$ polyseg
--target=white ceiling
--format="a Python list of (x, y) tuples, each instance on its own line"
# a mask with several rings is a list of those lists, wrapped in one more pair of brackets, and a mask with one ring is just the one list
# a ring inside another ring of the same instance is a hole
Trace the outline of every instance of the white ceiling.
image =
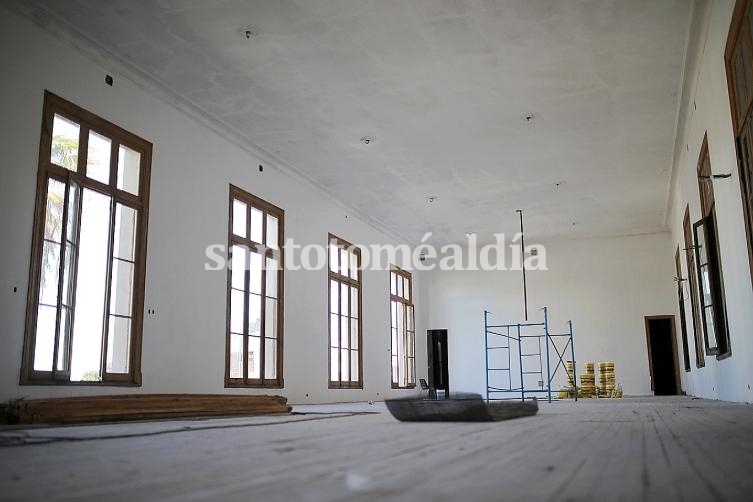
[[(652, 232), (662, 229), (687, 34), (692, 0), (250, 0), (71, 0), (64, 2), (34, 0), (30, 3), (63, 21), (116, 56), (128, 62), (351, 206), (414, 243), (427, 231), (434, 231), (433, 243), (462, 242), (466, 230), (478, 231), (480, 241), (495, 232), (513, 232), (517, 226), (516, 208), (525, 210), (527, 236), (545, 240)], [(248, 24), (259, 33), (247, 41), (238, 30)], [(365, 135), (377, 140), (367, 147), (358, 142)], [(529, 113), (537, 115), (531, 125), (520, 118)], [(434, 205), (426, 204), (428, 195), (440, 197)]]

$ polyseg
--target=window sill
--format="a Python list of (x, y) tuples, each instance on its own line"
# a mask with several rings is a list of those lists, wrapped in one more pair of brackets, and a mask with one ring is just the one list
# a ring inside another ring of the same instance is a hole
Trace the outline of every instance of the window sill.
[(87, 387), (141, 387), (141, 383), (121, 381), (95, 381), (91, 382), (87, 381), (70, 381), (39, 379), (21, 379), (18, 385), (27, 386), (64, 386)]
[(392, 384), (392, 389), (401, 389), (405, 390), (414, 389), (416, 388), (416, 384), (412, 384), (407, 386), (401, 386), (396, 384)]
[(238, 388), (261, 389), (280, 389), (284, 388), (284, 383), (283, 379), (278, 381), (264, 383), (260, 382), (252, 382), (252, 383), (240, 381), (239, 382), (231, 381), (225, 381), (224, 388)]

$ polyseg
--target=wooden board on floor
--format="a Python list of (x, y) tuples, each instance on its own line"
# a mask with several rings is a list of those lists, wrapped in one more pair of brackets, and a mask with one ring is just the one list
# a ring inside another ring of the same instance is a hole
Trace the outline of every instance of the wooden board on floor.
[(287, 399), (281, 396), (259, 395), (252, 396), (242, 395), (161, 394), (142, 394), (140, 395), (120, 395), (35, 399), (21, 400), (11, 404), (6, 411), (9, 423), (32, 424), (60, 424), (191, 417), (218, 416), (249, 416), (288, 413), (292, 410), (287, 404)]

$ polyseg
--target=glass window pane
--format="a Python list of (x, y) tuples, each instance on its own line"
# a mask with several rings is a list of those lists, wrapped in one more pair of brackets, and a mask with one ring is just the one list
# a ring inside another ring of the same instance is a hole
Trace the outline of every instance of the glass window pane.
[(403, 278), (403, 297), (408, 300), (410, 300), (410, 282), (407, 278)]
[(357, 258), (355, 254), (356, 253), (349, 253), (349, 262), (350, 278), (358, 280)]
[(717, 344), (714, 321), (714, 310), (713, 305), (705, 308), (705, 318), (706, 332), (708, 340), (708, 346), (711, 348), (716, 348)]
[(330, 280), (330, 312), (339, 313), (339, 282), (332, 280)]
[(74, 284), (73, 277), (75, 262), (75, 258), (76, 248), (71, 244), (66, 244), (65, 249), (65, 261), (63, 275), (63, 287), (62, 289), (63, 297), (61, 301), (62, 305), (73, 307)]
[(86, 161), (86, 175), (90, 178), (106, 184), (110, 183), (110, 157), (112, 145), (110, 139), (91, 131), (89, 132), (88, 149)]
[(406, 307), (407, 311), (407, 330), (410, 331), (414, 331), (414, 310), (413, 306), (408, 306)]
[(83, 190), (79, 254), (79, 266), (77, 272), (77, 285), (72, 359), (71, 364), (71, 379), (78, 381), (97, 381), (101, 379), (100, 369), (108, 256), (109, 229), (111, 205), (110, 197), (88, 189)]
[(398, 275), (397, 278), (397, 290), (396, 295), (402, 297), (403, 295), (403, 280), (402, 276)]
[(348, 252), (344, 249), (340, 249), (340, 274), (341, 274), (347, 277), (349, 274), (348, 270), (349, 270)]
[(712, 304), (712, 300), (710, 280), (709, 270), (708, 265), (701, 265), (702, 289), (702, 299), (703, 305), (707, 306)]
[(78, 220), (79, 216), (78, 211), (81, 193), (81, 189), (79, 185), (75, 183), (71, 183), (69, 187), (66, 230), (66, 240), (75, 244), (77, 238), (78, 226)]
[(245, 275), (247, 250), (241, 246), (235, 245), (231, 247), (231, 259), (230, 263), (231, 269), (231, 287), (244, 291), (245, 289)]
[(34, 354), (34, 369), (38, 371), (52, 371), (57, 310), (56, 307), (39, 306), (38, 308)]
[(110, 314), (130, 317), (132, 313), (133, 285), (134, 271), (134, 264), (116, 259), (113, 259), (110, 295)]
[(262, 255), (252, 251), (249, 254), (249, 273), (250, 277), (249, 288), (249, 292), (259, 294), (261, 294), (262, 265)]
[(261, 336), (261, 296), (254, 294), (248, 294), (248, 300), (249, 304), (248, 307), (249, 311), (248, 316), (248, 335)]
[(336, 314), (330, 314), (330, 346), (333, 347), (339, 348), (339, 316)]
[(330, 271), (338, 272), (339, 268), (339, 264), (338, 257), (339, 257), (338, 248), (332, 241), (329, 245), (329, 267)]
[(236, 290), (231, 290), (230, 323), (230, 329), (232, 333), (242, 334), (243, 332), (244, 299), (244, 292)]
[(341, 354), (341, 381), (346, 382), (350, 380), (349, 371), (349, 351), (346, 349), (341, 349), (340, 356)]
[(334, 382), (339, 381), (339, 358), (338, 360), (339, 349), (335, 348), (330, 348), (330, 380)]
[(350, 309), (350, 313), (351, 317), (358, 318), (359, 316), (359, 305), (358, 296), (359, 288), (351, 287), (350, 290), (351, 296)]
[(40, 286), (39, 302), (48, 305), (58, 305), (59, 272), (61, 245), (59, 244), (45, 241), (43, 245), (42, 265), (41, 269)]
[(243, 237), (247, 237), (247, 205), (239, 200), (233, 200), (232, 229), (233, 234)]
[(71, 338), (71, 309), (63, 307), (60, 312), (60, 320), (58, 358), (57, 356), (56, 370), (61, 371), (67, 371), (69, 368), (68, 349)]
[(266, 245), (271, 248), (278, 249), (278, 220), (275, 216), (267, 215), (267, 226)]
[(399, 368), (398, 357), (393, 355), (392, 360), (392, 381), (394, 384), (398, 384), (398, 378)]
[(250, 233), (251, 231), (250, 239), (255, 242), (259, 243), (263, 243), (263, 212), (257, 209), (252, 207), (251, 210), (251, 226)]
[(265, 351), (264, 355), (265, 367), (265, 379), (276, 379), (277, 375), (276, 369), (277, 361), (277, 339), (266, 338), (265, 341)]
[(390, 291), (392, 295), (396, 295), (397, 293), (396, 284), (397, 280), (396, 275), (398, 275), (393, 272), (391, 272), (390, 279)]
[(394, 301), (391, 301), (391, 327), (396, 329), (397, 325), (397, 314), (398, 302)]
[[(349, 319), (346, 317), (340, 316), (340, 347), (345, 349), (349, 348), (349, 322), (348, 324)], [(347, 363), (347, 358), (345, 360)]]
[(350, 351), (351, 364), (350, 369), (351, 367), (351, 381), (356, 382), (359, 380), (359, 361), (358, 356), (359, 352), (355, 350)]
[(135, 262), (135, 255), (137, 216), (137, 210), (127, 206), (117, 203), (116, 206), (113, 254), (114, 257)]
[(51, 149), (51, 162), (72, 171), (77, 171), (80, 130), (79, 125), (60, 116), (55, 114), (53, 121), (53, 131)]
[(248, 378), (255, 379), (260, 379), (260, 360), (261, 362), (260, 338), (256, 336), (248, 336)]
[(265, 301), (265, 337), (270, 338), (277, 338), (277, 323), (278, 319), (277, 314), (277, 310), (278, 302), (275, 300), (267, 298)]
[(117, 188), (128, 192), (134, 195), (139, 195), (140, 164), (141, 160), (141, 154), (125, 146), (119, 145), (119, 151), (117, 181)]
[(359, 349), (358, 323), (357, 321), (351, 321), (350, 326), (350, 349)]
[(229, 370), (229, 374), (230, 378), (243, 378), (243, 335), (235, 334), (231, 334), (230, 339)]
[(267, 257), (266, 260), (266, 296), (273, 298), (277, 297), (278, 267), (278, 263), (275, 259)]
[(349, 286), (346, 284), (340, 284), (340, 290), (341, 308), (340, 313), (345, 316), (349, 316), (349, 308), (348, 304), (349, 300)]
[(127, 373), (129, 366), (130, 337), (131, 319), (125, 318), (110, 316), (108, 336), (106, 370), (109, 373)]
[(45, 216), (45, 225), (44, 238), (58, 242), (62, 241), (63, 211), (65, 195), (65, 183), (49, 178), (48, 183)]

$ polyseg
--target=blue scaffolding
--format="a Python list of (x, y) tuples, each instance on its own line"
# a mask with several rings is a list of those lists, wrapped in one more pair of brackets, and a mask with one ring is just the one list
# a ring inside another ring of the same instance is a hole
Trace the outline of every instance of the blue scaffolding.
[[(568, 321), (568, 332), (555, 334), (549, 332), (548, 309), (543, 307), (543, 323), (489, 324), (489, 311), (484, 311), (486, 369), (486, 401), (519, 399), (523, 402), (527, 397), (545, 394), (548, 402), (552, 402), (553, 382), (560, 367), (568, 376), (568, 386), (572, 382), (572, 393), (576, 401), (578, 396), (572, 322)], [(570, 376), (567, 368), (568, 348), (573, 370)], [(513, 381), (514, 370), (519, 378)]]

